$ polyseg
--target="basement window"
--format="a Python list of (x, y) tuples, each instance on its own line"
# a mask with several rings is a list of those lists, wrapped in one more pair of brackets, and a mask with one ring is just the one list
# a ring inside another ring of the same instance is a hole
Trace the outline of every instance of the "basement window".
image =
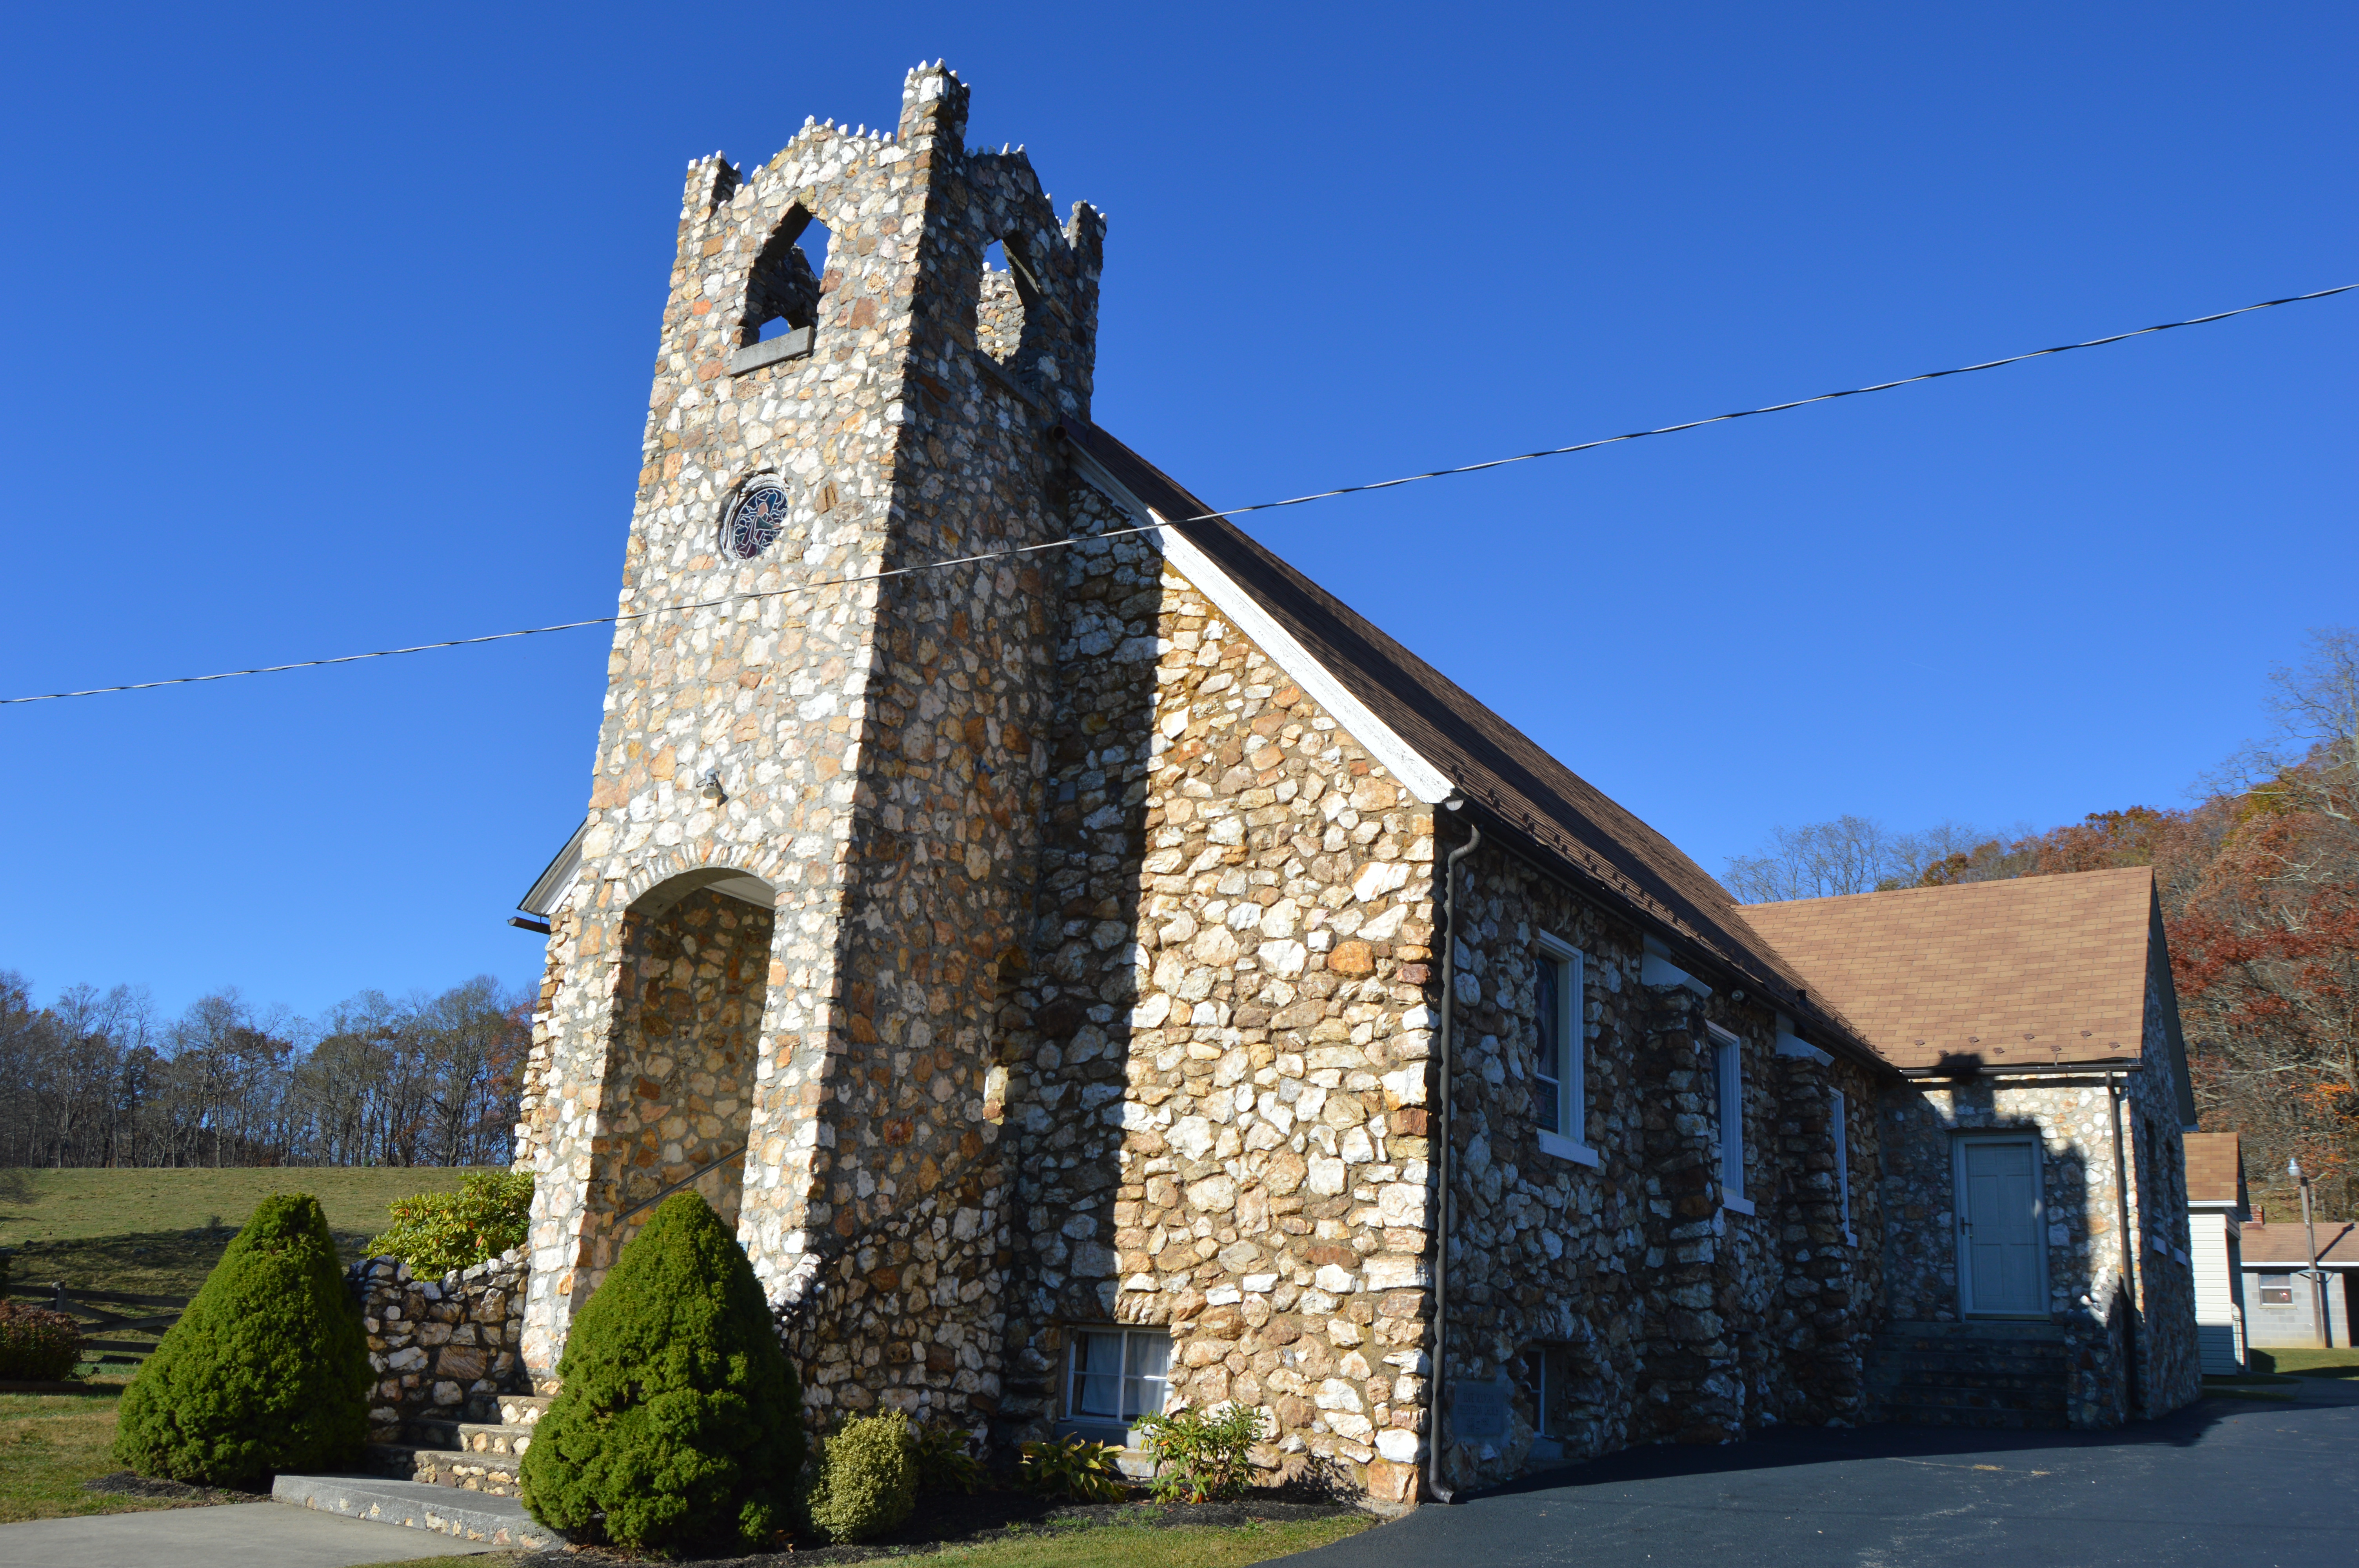
[(1136, 1446), (1130, 1433), (1140, 1416), (1163, 1412), (1168, 1391), (1170, 1341), (1166, 1330), (1108, 1326), (1077, 1327), (1070, 1335), (1062, 1429), (1123, 1446)]
[(1755, 1213), (1755, 1206), (1745, 1197), (1745, 1176), (1744, 1091), (1741, 1043), (1736, 1035), (1716, 1025), (1707, 1025), (1707, 1044), (1710, 1051), (1713, 1081), (1712, 1101), (1717, 1123), (1723, 1208), (1749, 1216)]
[(1586, 1127), (1584, 955), (1560, 939), (1542, 933), (1536, 951), (1533, 1019), (1534, 1037), (1531, 1112), (1542, 1152), (1593, 1167), (1599, 1163), (1597, 1155), (1582, 1143)]

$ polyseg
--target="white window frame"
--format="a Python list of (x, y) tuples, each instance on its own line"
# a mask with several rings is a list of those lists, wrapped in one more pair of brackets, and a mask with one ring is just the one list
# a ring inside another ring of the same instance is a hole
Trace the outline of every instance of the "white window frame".
[(1600, 1156), (1583, 1141), (1586, 1125), (1586, 1055), (1585, 957), (1582, 950), (1543, 930), (1536, 938), (1537, 961), (1555, 967), (1559, 972), (1557, 1035), (1563, 1059), (1555, 1064), (1560, 1124), (1536, 1129), (1541, 1152), (1593, 1168), (1600, 1166)]
[(1738, 1036), (1718, 1025), (1707, 1023), (1707, 1038), (1713, 1051), (1712, 1065), (1716, 1094), (1715, 1116), (1718, 1127), (1721, 1159), (1722, 1207), (1744, 1215), (1754, 1216), (1756, 1208), (1745, 1195), (1745, 1156), (1742, 1043)]
[(1841, 1228), (1846, 1245), (1856, 1245), (1857, 1239), (1854, 1226), (1851, 1186), (1847, 1097), (1842, 1090), (1831, 1090), (1832, 1152), (1838, 1184)]
[(1136, 1414), (1162, 1413), (1169, 1402), (1171, 1364), (1169, 1331), (1165, 1327), (1112, 1324), (1079, 1324), (1067, 1327), (1059, 1402), (1061, 1413), (1056, 1427), (1060, 1436), (1076, 1433), (1128, 1447), (1137, 1447), (1136, 1416), (1109, 1416), (1082, 1411), (1079, 1384), (1083, 1374), (1079, 1362), (1084, 1335), (1107, 1334), (1122, 1336), (1124, 1373), (1117, 1378), (1116, 1407), (1122, 1404), (1121, 1384), (1128, 1381), (1132, 1339), (1154, 1339), (1166, 1346), (1165, 1370), (1159, 1380), (1166, 1395), (1151, 1413), (1143, 1409)]

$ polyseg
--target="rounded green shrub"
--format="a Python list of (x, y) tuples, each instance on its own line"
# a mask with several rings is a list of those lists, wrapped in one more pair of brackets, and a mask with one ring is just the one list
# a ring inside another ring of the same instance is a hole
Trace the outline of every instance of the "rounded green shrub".
[(913, 1432), (905, 1413), (896, 1411), (851, 1422), (826, 1441), (806, 1498), (806, 1512), (812, 1525), (836, 1543), (867, 1540), (895, 1528), (908, 1519), (916, 1504), (919, 1471)]
[(372, 1370), (357, 1304), (351, 1298), (321, 1206), (310, 1195), (279, 1194), (265, 1198), (190, 1305), (141, 1369), (121, 1400), (115, 1457), (140, 1474), (195, 1483), (252, 1487), (275, 1473), (342, 1469), (356, 1462), (366, 1437)]
[(373, 1241), (373, 1251), (399, 1258), (409, 1265), (414, 1277), (432, 1278), (481, 1262), (523, 1244), (527, 1238), (534, 1178), (530, 1173), (484, 1169), (467, 1175), (457, 1192), (429, 1192), (397, 1200), (388, 1206), (394, 1224)]
[(805, 1446), (799, 1383), (777, 1340), (769, 1307), (743, 1250), (701, 1196), (690, 1191), (663, 1202), (575, 1317), (557, 1368), (561, 1390), (539, 1422), (521, 1465), (522, 1498), (537, 1519), (572, 1537), (608, 1540), (632, 1548), (763, 1543), (789, 1521)]

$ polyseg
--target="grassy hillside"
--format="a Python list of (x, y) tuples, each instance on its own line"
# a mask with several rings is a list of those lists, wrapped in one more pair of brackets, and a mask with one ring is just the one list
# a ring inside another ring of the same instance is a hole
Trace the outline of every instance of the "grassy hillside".
[(394, 1199), (420, 1192), (455, 1189), (468, 1171), (442, 1168), (59, 1169), (0, 1169), (0, 1243), (14, 1253), (13, 1284), (61, 1281), (71, 1287), (171, 1295), (192, 1295), (260, 1200), (273, 1192), (303, 1191), (319, 1196), (347, 1260), (364, 1255), (369, 1239), (389, 1224), (386, 1206)]

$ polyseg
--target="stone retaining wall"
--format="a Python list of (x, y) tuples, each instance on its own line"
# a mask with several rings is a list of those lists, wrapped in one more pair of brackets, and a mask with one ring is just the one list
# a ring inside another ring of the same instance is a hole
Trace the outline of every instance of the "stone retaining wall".
[(529, 1390), (519, 1354), (528, 1256), (520, 1247), (482, 1263), (433, 1279), (415, 1279), (408, 1264), (388, 1255), (366, 1259), (353, 1266), (347, 1280), (360, 1307), (376, 1382), (371, 1395), (370, 1440), (398, 1441), (407, 1423), (416, 1418), (484, 1419), (496, 1394)]

